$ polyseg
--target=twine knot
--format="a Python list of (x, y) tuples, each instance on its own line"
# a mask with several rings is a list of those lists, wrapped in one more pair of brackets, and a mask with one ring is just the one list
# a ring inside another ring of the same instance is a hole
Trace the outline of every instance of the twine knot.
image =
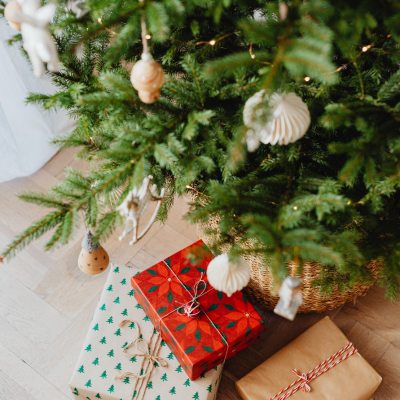
[[(200, 304), (198, 300), (204, 293), (206, 289), (206, 283), (203, 279), (203, 273), (201, 273), (200, 279), (196, 282), (193, 288), (193, 294), (192, 299), (186, 303), (178, 303), (182, 306), (177, 310), (178, 314), (187, 316), (191, 318), (195, 318), (199, 314), (201, 310)], [(199, 287), (202, 283), (203, 285), (202, 291), (198, 294)]]
[(311, 390), (310, 386), (307, 384), (311, 381), (310, 380), (307, 375), (308, 374), (302, 373), (304, 374), (297, 373), (299, 372), (295, 369), (293, 369), (292, 372), (301, 379), (302, 379), (302, 381), (299, 386), (305, 392), (310, 392)]
[[(168, 365), (167, 361), (162, 358), (152, 354), (150, 347), (150, 342), (146, 342), (143, 338), (140, 338), (140, 328), (137, 322), (130, 320), (123, 320), (118, 326), (122, 326), (128, 322), (136, 324), (137, 332), (136, 337), (133, 342), (124, 347), (123, 352), (126, 355), (132, 357), (142, 357), (145, 359), (149, 360), (150, 364), (152, 364), (154, 369), (155, 362), (163, 367), (167, 367)], [(114, 379), (123, 379), (127, 377), (133, 377), (137, 379), (142, 379), (147, 377), (152, 374), (153, 368), (147, 373), (139, 375), (131, 372), (128, 372), (115, 376)], [(128, 353), (129, 347), (135, 346), (138, 353), (134, 354)]]

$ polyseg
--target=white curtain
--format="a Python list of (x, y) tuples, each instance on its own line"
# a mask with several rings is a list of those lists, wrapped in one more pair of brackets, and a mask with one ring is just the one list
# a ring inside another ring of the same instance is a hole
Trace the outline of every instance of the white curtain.
[(16, 44), (9, 46), (6, 41), (16, 33), (8, 25), (5, 20), (1, 18), (0, 23), (0, 182), (8, 181), (15, 178), (29, 175), (39, 169), (57, 152), (56, 148), (49, 143), (51, 138), (55, 135), (72, 131), (75, 125), (75, 121), (69, 119), (64, 111), (46, 111), (37, 106), (25, 104), (26, 98), (30, 92), (50, 94), (54, 93), (56, 89), (47, 76), (40, 79), (34, 78), (29, 64)]

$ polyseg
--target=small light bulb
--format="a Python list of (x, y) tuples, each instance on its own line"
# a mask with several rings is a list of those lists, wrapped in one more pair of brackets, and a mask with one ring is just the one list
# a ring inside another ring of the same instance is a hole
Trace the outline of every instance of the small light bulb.
[(90, 28), (87, 28), (87, 32), (89, 29)]
[(351, 203), (351, 201), (349, 201), (348, 200), (347, 205), (350, 205)]
[(98, 18), (98, 21), (101, 25), (102, 21), (101, 18)]
[(211, 40), (209, 43), (210, 45), (214, 46), (216, 42), (215, 40)]
[(368, 49), (368, 47), (364, 46), (362, 49), (363, 52), (366, 52)]
[(309, 82), (311, 78), (307, 76), (307, 77), (304, 78), (304, 81)]
[(149, 39), (148, 40), (152, 38), (153, 37), (149, 34), (148, 33), (145, 37), (147, 38), (145, 39)]
[(192, 189), (191, 188), (189, 185), (186, 185), (187, 190), (188, 189)]
[(293, 209), (296, 210), (297, 210), (297, 206), (294, 206)]
[(390, 38), (391, 36), (391, 34), (388, 34), (387, 37)]
[(254, 59), (255, 57), (254, 53), (253, 55), (252, 53), (251, 58)]

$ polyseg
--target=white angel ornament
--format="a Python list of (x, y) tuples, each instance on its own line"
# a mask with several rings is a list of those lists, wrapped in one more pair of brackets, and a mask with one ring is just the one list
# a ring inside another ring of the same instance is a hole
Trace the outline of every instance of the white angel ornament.
[(40, 78), (45, 72), (44, 63), (47, 63), (47, 68), (51, 71), (57, 71), (59, 67), (59, 60), (55, 42), (48, 28), (49, 23), (55, 14), (56, 8), (56, 4), (50, 4), (40, 7), (40, 0), (17, 0), (23, 11), (16, 15), (16, 19), (21, 25), (21, 30), (23, 41), (23, 46), (27, 53), (32, 63), (34, 75)]
[(279, 291), (280, 299), (277, 305), (274, 310), (275, 313), (289, 320), (293, 321), (296, 315), (297, 311), (299, 307), (303, 302), (300, 285), (302, 280), (296, 277), (288, 276), (290, 277), (285, 278)]
[[(125, 223), (125, 228), (122, 234), (119, 238), (120, 241), (124, 238), (133, 230), (133, 239), (128, 243), (131, 245), (135, 243), (144, 236), (150, 228), (156, 217), (164, 196), (165, 188), (162, 189), (159, 196), (156, 193), (157, 188), (155, 184), (150, 188), (151, 183), (154, 177), (150, 175), (143, 180), (142, 186), (138, 189), (136, 187), (131, 191), (128, 194), (121, 205), (116, 208), (120, 213), (121, 216), (126, 218)], [(152, 217), (142, 232), (138, 235), (139, 220), (143, 215), (151, 201), (158, 201), (157, 205)], [(132, 226), (128, 227), (131, 220)]]

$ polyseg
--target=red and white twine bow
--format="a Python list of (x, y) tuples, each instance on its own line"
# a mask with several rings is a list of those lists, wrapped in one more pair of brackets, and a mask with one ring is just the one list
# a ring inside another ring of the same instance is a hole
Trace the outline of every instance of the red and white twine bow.
[(299, 387), (303, 389), (304, 392), (310, 392), (311, 390), (310, 386), (308, 384), (309, 380), (307, 376), (307, 374), (303, 373), (304, 374), (299, 374), (296, 369), (294, 369), (291, 371), (301, 379), (303, 380), (299, 386)]
[[(286, 399), (301, 389), (306, 392), (310, 392), (311, 390), (309, 383), (338, 364), (357, 352), (357, 349), (353, 348), (353, 344), (351, 342), (347, 345), (317, 366), (306, 374), (299, 374), (295, 368), (291, 371), (300, 378), (288, 386), (273, 397), (268, 400), (284, 400)], [(350, 351), (346, 353), (349, 349)]]
[[(180, 303), (181, 307), (176, 312), (181, 315), (185, 315), (191, 318), (195, 317), (199, 314), (201, 309), (198, 300), (199, 297), (208, 292), (214, 290), (212, 289), (205, 293), (206, 287), (206, 283), (203, 279), (203, 273), (201, 273), (200, 279), (196, 282), (193, 288), (193, 296), (191, 300), (184, 304)], [(203, 286), (202, 291), (198, 293), (201, 284)], [(182, 308), (182, 312), (180, 311)]]

